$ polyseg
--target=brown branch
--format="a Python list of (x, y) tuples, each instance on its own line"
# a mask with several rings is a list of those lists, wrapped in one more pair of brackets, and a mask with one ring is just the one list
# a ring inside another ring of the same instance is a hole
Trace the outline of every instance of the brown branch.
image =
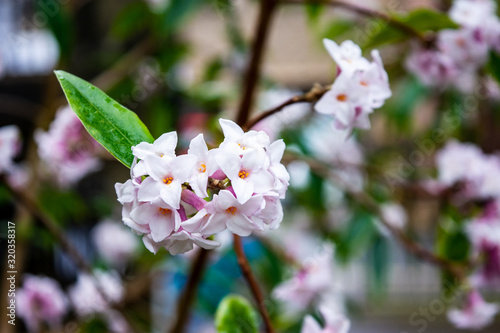
[(198, 253), (191, 266), (188, 280), (178, 300), (176, 314), (176, 321), (169, 331), (172, 333), (179, 333), (183, 332), (188, 321), (191, 307), (198, 288), (198, 286), (202, 279), (204, 269), (207, 263), (209, 251), (205, 249), (200, 248)]
[(320, 4), (343, 8), (361, 15), (369, 17), (383, 20), (393, 27), (398, 29), (407, 34), (416, 38), (421, 42), (427, 44), (431, 41), (422, 34), (416, 30), (412, 27), (397, 19), (383, 12), (378, 11), (359, 6), (355, 4), (347, 2), (336, 0), (280, 0), (280, 4), (295, 4), (299, 5), (310, 4)]
[(260, 10), (257, 27), (257, 31), (254, 43), (253, 44), (251, 57), (243, 80), (244, 88), (243, 96), (240, 103), (238, 112), (236, 122), (241, 125), (247, 122), (251, 109), (255, 90), (260, 77), (260, 69), (266, 41), (273, 14), (276, 8), (276, 0), (261, 0)]
[(293, 104), (305, 102), (314, 103), (320, 98), (329, 90), (330, 90), (331, 86), (323, 87), (320, 85), (314, 85), (312, 89), (308, 92), (306, 94), (294, 96), (277, 106), (273, 108), (263, 112), (254, 118), (246, 122), (242, 127), (243, 131), (248, 131), (259, 122), (270, 116), (281, 111), (285, 107)]
[(238, 263), (243, 275), (247, 282), (253, 295), (257, 303), (257, 307), (262, 317), (267, 333), (272, 333), (274, 332), (270, 318), (265, 305), (263, 296), (258, 283), (252, 271), (243, 249), (241, 237), (235, 234), (234, 235), (234, 250), (236, 254)]
[(379, 218), (381, 222), (392, 234), (407, 251), (422, 260), (440, 267), (444, 270), (454, 275), (460, 281), (464, 281), (466, 270), (470, 267), (469, 263), (457, 263), (441, 257), (432, 252), (413, 240), (400, 230), (387, 221), (384, 217), (378, 203), (370, 196), (366, 192), (352, 190), (341, 178), (332, 173), (329, 165), (308, 157), (287, 151), (286, 154), (306, 162), (314, 172), (327, 179), (332, 179), (345, 190), (346, 194), (372, 212)]

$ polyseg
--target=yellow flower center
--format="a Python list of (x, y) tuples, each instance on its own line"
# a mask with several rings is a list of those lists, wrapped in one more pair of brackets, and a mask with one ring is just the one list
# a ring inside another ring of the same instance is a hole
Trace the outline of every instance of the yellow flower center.
[(166, 177), (163, 179), (163, 183), (167, 184), (165, 185), (170, 185), (173, 181), (174, 180), (173, 177)]
[(237, 213), (237, 208), (233, 206), (226, 209), (227, 212), (233, 214), (231, 215), (235, 215), (236, 211)]
[(158, 209), (161, 214), (164, 215), (171, 213), (171, 210), (170, 209), (160, 208)]
[(206, 165), (205, 164), (201, 164), (201, 167), (199, 169), (200, 172), (205, 173), (206, 171)]
[(343, 94), (338, 94), (340, 95), (336, 95), (338, 96), (336, 97), (338, 101), (343, 102), (345, 102), (347, 99), (347, 95)]
[(238, 175), (240, 177), (238, 178), (244, 179), (248, 177), (249, 176), (249, 172), (242, 170), (241, 170)]

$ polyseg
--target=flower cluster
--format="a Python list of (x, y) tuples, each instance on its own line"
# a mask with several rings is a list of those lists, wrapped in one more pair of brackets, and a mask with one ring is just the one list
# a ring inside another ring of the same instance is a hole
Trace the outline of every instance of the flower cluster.
[(484, 263), (470, 279), (473, 286), (478, 287), (485, 287), (500, 288), (500, 201), (498, 200), (489, 203), (480, 217), (472, 220), (467, 226), (466, 230), (473, 247), (474, 256), (484, 255)]
[(467, 294), (464, 307), (462, 310), (458, 309), (450, 309), (447, 314), (448, 318), (457, 328), (464, 329), (480, 330), (492, 323), (495, 316), (498, 313), (499, 309), (498, 305), (485, 302), (480, 293), (476, 289)]
[(330, 90), (322, 96), (315, 106), (315, 110), (320, 113), (332, 115), (335, 119), (335, 124), (338, 129), (348, 129), (357, 128), (366, 129), (370, 128), (369, 114), (375, 109), (381, 107), (386, 99), (392, 95), (389, 85), (388, 77), (383, 65), (381, 58), (377, 50), (373, 50), (371, 54), (373, 59), (372, 63), (362, 56), (361, 48), (353, 42), (349, 40), (343, 42), (340, 46), (328, 39), (324, 39), (324, 45), (336, 63), (339, 73)]
[(63, 317), (68, 310), (68, 301), (65, 295), (56, 281), (47, 277), (40, 277), (27, 274), (24, 278), (23, 286), (17, 292), (16, 298), (18, 315), (24, 320), (29, 332), (39, 332), (43, 323), (47, 323), (52, 329), (60, 329)]
[(228, 120), (219, 119), (225, 138), (218, 148), (209, 150), (201, 133), (190, 142), (187, 154), (176, 156), (175, 151), (177, 140), (176, 132), (165, 133), (152, 144), (144, 142), (132, 148), (136, 161), (131, 169), (131, 179), (123, 184), (117, 183), (115, 186), (119, 202), (123, 204), (123, 222), (138, 234), (143, 235), (143, 242), (150, 251), (156, 253), (162, 246), (173, 255), (191, 250), (195, 244), (206, 249), (213, 249), (221, 244), (208, 237), (227, 229), (240, 236), (248, 236), (255, 230), (274, 229), (278, 227), (283, 217), (280, 199), (284, 198), (288, 186), (289, 176), (284, 166), (280, 162), (286, 146), (282, 140), (271, 142), (267, 134), (255, 131), (244, 132), (237, 124)]
[(101, 166), (99, 158), (97, 156), (103, 152), (102, 147), (88, 133), (79, 119), (69, 106), (59, 109), (55, 118), (47, 132), (39, 130), (35, 134), (35, 139), (38, 145), (38, 153), (52, 179), (56, 180), (57, 184), (63, 187), (71, 186), (76, 183), (89, 173), (98, 170)]
[(478, 69), (487, 61), (490, 49), (500, 51), (500, 21), (496, 15), (496, 5), (494, 1), (488, 0), (455, 0), (448, 16), (459, 25), (459, 29), (443, 29), (437, 35), (435, 48), (431, 49), (420, 46), (414, 48), (407, 59), (406, 64), (407, 69), (418, 77), (420, 81), (429, 86), (443, 87), (453, 85), (463, 92), (470, 92), (474, 89), (477, 78)]
[(477, 146), (467, 143), (463, 143), (453, 140), (447, 143), (436, 155), (436, 162), (438, 170), (438, 177), (437, 181), (428, 183), (426, 186), (436, 192), (454, 188), (457, 192), (455, 197), (461, 201), (468, 200), (482, 200), (500, 197), (500, 158), (496, 155), (488, 155), (483, 153)]

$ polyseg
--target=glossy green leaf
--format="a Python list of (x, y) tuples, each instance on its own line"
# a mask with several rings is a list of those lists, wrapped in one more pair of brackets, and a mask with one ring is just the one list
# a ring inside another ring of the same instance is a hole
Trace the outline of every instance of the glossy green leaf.
[(227, 295), (220, 303), (215, 315), (215, 325), (218, 333), (258, 333), (258, 317), (256, 312), (252, 305), (245, 298), (238, 295)]
[(334, 20), (328, 24), (325, 30), (322, 35), (325, 38), (332, 39), (330, 40), (335, 40), (350, 31), (354, 28), (355, 24), (356, 23), (351, 20), (340, 19), (336, 19)]
[(97, 141), (115, 157), (126, 166), (131, 167), (133, 160), (132, 147), (144, 141), (152, 143), (154, 140), (149, 131), (136, 114), (121, 105), (112, 99), (102, 91), (86, 81), (64, 71), (54, 71), (65, 94), (70, 106), (80, 119), (87, 130)]
[[(422, 34), (428, 31), (438, 31), (444, 29), (454, 29), (458, 28), (458, 25), (452, 21), (446, 13), (444, 13), (428, 9), (418, 9), (403, 15), (394, 15), (393, 19), (397, 20), (411, 27)], [(411, 37), (408, 33), (391, 25), (384, 21), (379, 21), (379, 29), (374, 29), (372, 34), (368, 36), (367, 41), (364, 47), (371, 48), (379, 45), (398, 42)]]

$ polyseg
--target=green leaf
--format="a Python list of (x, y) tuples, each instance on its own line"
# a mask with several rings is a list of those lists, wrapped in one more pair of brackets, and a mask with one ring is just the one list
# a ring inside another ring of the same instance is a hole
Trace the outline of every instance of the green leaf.
[(308, 1), (306, 1), (306, 3), (305, 7), (308, 19), (311, 24), (315, 24), (318, 20), (321, 14), (324, 10), (324, 5), (316, 3), (308, 3)]
[(341, 36), (352, 30), (355, 26), (355, 23), (351, 20), (335, 19), (327, 25), (326, 29), (322, 35), (325, 39), (326, 38), (333, 40), (337, 39)]
[(487, 65), (487, 69), (491, 76), (499, 83), (500, 83), (500, 56), (495, 52), (491, 51), (490, 54), (489, 61)]
[[(392, 18), (406, 24), (422, 34), (428, 31), (438, 31), (444, 29), (455, 29), (459, 26), (448, 17), (448, 14), (428, 9), (418, 9), (403, 15), (394, 15)], [(394, 43), (412, 37), (407, 33), (391, 25), (384, 21), (380, 21), (381, 29), (374, 29), (374, 32), (368, 37), (367, 42), (364, 47), (369, 48), (388, 43)]]
[(256, 312), (248, 300), (238, 295), (227, 295), (220, 303), (215, 315), (215, 325), (218, 333), (258, 333), (258, 317)]
[(338, 245), (336, 253), (337, 257), (340, 261), (345, 263), (354, 257), (360, 254), (370, 246), (374, 240), (377, 234), (377, 230), (373, 222), (373, 216), (365, 212), (359, 211), (350, 220), (346, 228), (338, 241)]
[(101, 90), (89, 83), (73, 75), (63, 71), (54, 71), (65, 94), (70, 106), (80, 119), (87, 130), (96, 140), (116, 158), (126, 166), (130, 168), (134, 159), (131, 149), (131, 147), (145, 141), (150, 143), (154, 140), (149, 131), (136, 114), (121, 105), (112, 99)]

